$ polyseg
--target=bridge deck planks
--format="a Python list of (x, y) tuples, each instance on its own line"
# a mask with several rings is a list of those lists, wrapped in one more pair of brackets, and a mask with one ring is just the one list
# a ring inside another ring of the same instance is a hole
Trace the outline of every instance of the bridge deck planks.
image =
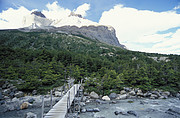
[[(59, 102), (55, 104), (51, 110), (46, 114), (44, 118), (65, 118), (65, 116), (67, 112), (68, 108), (67, 110), (67, 102), (69, 91), (70, 93), (70, 105), (71, 105), (75, 97), (75, 96), (76, 95), (78, 90), (79, 90), (80, 84), (75, 84), (75, 85), (71, 87), (71, 88), (62, 98)], [(74, 87), (75, 89), (75, 94), (74, 93)]]

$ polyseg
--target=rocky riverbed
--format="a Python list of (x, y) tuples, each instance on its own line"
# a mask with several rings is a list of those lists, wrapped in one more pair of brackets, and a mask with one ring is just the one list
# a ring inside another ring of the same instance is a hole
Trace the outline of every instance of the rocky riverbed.
[[(177, 98), (159, 99), (154, 100), (152, 99), (146, 99), (142, 98), (144, 99), (132, 99), (118, 100), (108, 101), (104, 101), (100, 104), (99, 105), (100, 101), (95, 100), (94, 102), (86, 103), (86, 105), (81, 109), (86, 109), (85, 112), (80, 114), (79, 117), (82, 118), (180, 118), (180, 100)], [(95, 109), (93, 108), (98, 108), (99, 110), (99, 112), (88, 112), (89, 109)]]

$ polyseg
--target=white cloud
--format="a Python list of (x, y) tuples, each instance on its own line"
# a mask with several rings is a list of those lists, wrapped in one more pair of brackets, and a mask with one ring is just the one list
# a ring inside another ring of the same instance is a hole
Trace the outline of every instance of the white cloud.
[(73, 11), (77, 14), (79, 14), (83, 16), (84, 17), (88, 14), (86, 13), (90, 8), (90, 4), (84, 3), (86, 4), (84, 4), (80, 6), (75, 10)]
[(68, 16), (71, 12), (71, 10), (63, 8), (64, 7), (59, 6), (57, 1), (56, 1), (51, 4), (49, 3), (45, 6), (49, 9), (47, 10), (43, 10), (42, 13), (49, 19), (55, 20), (60, 19), (61, 19)]
[[(178, 27), (180, 26), (180, 15), (173, 11), (159, 12), (150, 11), (146, 10), (138, 10), (134, 8), (131, 8), (125, 7), (121, 5), (116, 5), (116, 6), (108, 11), (103, 12), (103, 13), (99, 21), (100, 24), (113, 26), (116, 30), (116, 33), (120, 43), (128, 44), (130, 47), (127, 46), (129, 49), (136, 50), (138, 45), (135, 44), (138, 43), (144, 43), (145, 46), (147, 42), (148, 43), (157, 43), (166, 41), (169, 39), (166, 37), (170, 37), (174, 33), (161, 34), (157, 34), (158, 31), (162, 31), (167, 30), (171, 28)], [(139, 48), (139, 51), (143, 51), (146, 49), (142, 48)], [(174, 42), (178, 41), (172, 38), (171, 38)], [(155, 51), (159, 52), (161, 51), (157, 50)], [(153, 49), (155, 50), (155, 46)], [(149, 50), (151, 50), (150, 47)]]
[(0, 14), (0, 19), (4, 19), (2, 20), (0, 20), (0, 29), (12, 29), (19, 28), (23, 26), (22, 23), (23, 17), (29, 14), (33, 11), (35, 10), (30, 11), (27, 9), (23, 7), (19, 7), (18, 9), (9, 8), (8, 10), (4, 11), (1, 13)]
[(176, 10), (180, 9), (180, 5), (177, 6), (172, 9)]

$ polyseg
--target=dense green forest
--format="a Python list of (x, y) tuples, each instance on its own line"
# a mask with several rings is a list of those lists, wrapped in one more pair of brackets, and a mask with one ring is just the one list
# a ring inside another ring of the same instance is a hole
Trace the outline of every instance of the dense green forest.
[(69, 35), (61, 33), (45, 32), (46, 31), (36, 32), (22, 32), (15, 30), (8, 30), (6, 31), (0, 31), (0, 77), (1, 81), (7, 80), (15, 84), (20, 89), (27, 92), (30, 92), (35, 89), (41, 92), (47, 91), (55, 87), (63, 85), (69, 77), (75, 78), (76, 82), (80, 81), (82, 78), (85, 83), (85, 87), (88, 92), (95, 91), (100, 94), (108, 94), (111, 92), (119, 92), (124, 86), (133, 87), (137, 87), (145, 91), (157, 89), (167, 90), (174, 93), (180, 90), (180, 55), (167, 55), (151, 53), (147, 53), (131, 51), (99, 42), (82, 36)]

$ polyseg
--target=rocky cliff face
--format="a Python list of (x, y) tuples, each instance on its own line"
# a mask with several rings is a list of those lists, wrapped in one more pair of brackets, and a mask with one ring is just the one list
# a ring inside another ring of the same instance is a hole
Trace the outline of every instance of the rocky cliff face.
[(57, 30), (63, 32), (70, 34), (78, 35), (82, 35), (89, 38), (100, 41), (101, 42), (116, 46), (120, 47), (125, 48), (125, 46), (121, 45), (118, 40), (115, 33), (115, 29), (113, 27), (103, 26), (83, 26), (79, 28), (80, 27), (74, 26), (61, 26), (63, 27), (58, 27)]

